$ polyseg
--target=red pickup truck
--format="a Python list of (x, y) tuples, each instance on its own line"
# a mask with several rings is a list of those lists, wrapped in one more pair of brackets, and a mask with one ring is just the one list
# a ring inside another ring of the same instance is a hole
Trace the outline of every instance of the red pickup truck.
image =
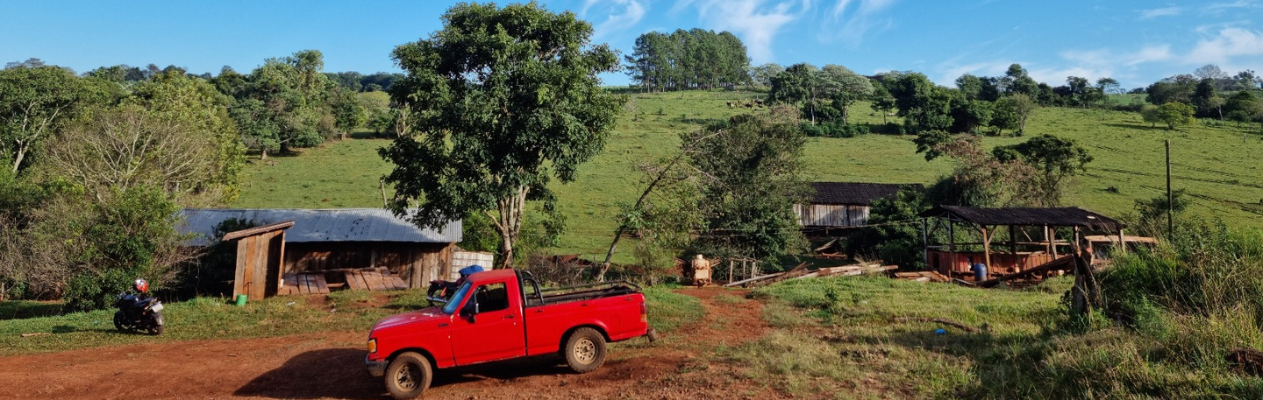
[(639, 287), (628, 282), (611, 282), (541, 291), (535, 279), (528, 272), (505, 269), (471, 274), (444, 305), (387, 317), (377, 322), (369, 335), (366, 362), (370, 375), (383, 378), (391, 395), (399, 399), (419, 397), (430, 385), (433, 369), (468, 365), (528, 356), (561, 354), (574, 372), (583, 373), (597, 369), (606, 358), (606, 343), (647, 336), (652, 340), (656, 336), (647, 323), (647, 305)]

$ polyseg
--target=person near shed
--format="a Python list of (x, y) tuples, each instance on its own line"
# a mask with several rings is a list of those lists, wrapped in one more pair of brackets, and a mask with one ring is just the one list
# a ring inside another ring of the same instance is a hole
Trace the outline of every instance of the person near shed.
[(988, 279), (987, 267), (984, 263), (980, 262), (975, 263), (973, 256), (968, 256), (967, 259), (970, 266), (970, 271), (973, 272), (974, 276), (976, 282), (980, 282)]
[(711, 281), (711, 266), (709, 261), (705, 259), (702, 254), (697, 254), (691, 263), (693, 275), (693, 284), (700, 287), (710, 283)]
[(441, 298), (447, 301), (465, 281), (467, 277), (475, 273), (484, 271), (483, 267), (475, 264), (463, 268), (458, 271), (460, 277), (456, 281), (434, 280), (427, 291), (427, 297), (436, 298)]

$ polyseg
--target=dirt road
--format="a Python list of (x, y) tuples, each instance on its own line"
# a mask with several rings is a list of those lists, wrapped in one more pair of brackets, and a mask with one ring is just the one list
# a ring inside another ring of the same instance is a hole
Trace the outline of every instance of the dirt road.
[[(87, 349), (46, 354), (0, 358), (0, 399), (102, 399), (217, 398), (378, 399), (386, 397), (381, 379), (369, 377), (363, 365), (365, 332), (339, 332), (260, 339), (193, 341)], [(712, 288), (680, 291), (699, 298), (708, 312), (704, 320), (680, 329), (652, 346), (640, 339), (613, 345), (608, 362), (595, 372), (582, 375), (571, 374), (558, 359), (532, 359), (439, 371), (425, 399), (561, 399), (584, 398), (681, 399), (712, 398), (776, 398), (781, 394), (739, 378), (740, 367), (714, 359), (709, 351), (721, 345), (734, 345), (760, 337), (766, 330), (759, 302), (747, 301), (736, 304), (716, 304), (715, 295), (739, 293)]]

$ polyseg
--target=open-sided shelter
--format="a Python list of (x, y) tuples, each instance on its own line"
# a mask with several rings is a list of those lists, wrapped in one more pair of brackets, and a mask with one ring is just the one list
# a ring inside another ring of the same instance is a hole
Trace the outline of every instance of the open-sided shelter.
[[(328, 277), (330, 282), (339, 281), (344, 270), (384, 268), (412, 288), (424, 287), (430, 280), (445, 279), (451, 274), (452, 253), (462, 234), (461, 221), (451, 221), (442, 230), (422, 229), (384, 209), (357, 208), (353, 209), (186, 209), (182, 211), (185, 222), (179, 230), (193, 235), (185, 244), (192, 246), (207, 246), (218, 240), (238, 240), (238, 260), (270, 260), (261, 280), (247, 279), (233, 283), (264, 282), (264, 296), (275, 295), (282, 285), (275, 277), (292, 274)], [(216, 228), (229, 218), (244, 221), (257, 227), (217, 237)]]
[[(1124, 231), (1124, 224), (1111, 218), (1077, 207), (1049, 208), (988, 208), (942, 205), (921, 213), (925, 263), (929, 267), (945, 274), (969, 272), (968, 258), (984, 263), (992, 274), (1016, 273), (1053, 261), (1061, 254), (1068, 254), (1084, 233), (1093, 232), (1118, 237), (1120, 242), (1127, 242)], [(963, 242), (957, 240), (956, 226), (963, 226), (974, 229), (982, 239), (977, 242)], [(947, 229), (948, 243), (933, 243), (929, 240), (940, 229)], [(1057, 228), (1072, 228), (1073, 237), (1062, 240), (1057, 238)], [(1001, 227), (1005, 227), (1007, 237), (994, 242)], [(994, 246), (1004, 248), (1003, 252), (992, 251)]]

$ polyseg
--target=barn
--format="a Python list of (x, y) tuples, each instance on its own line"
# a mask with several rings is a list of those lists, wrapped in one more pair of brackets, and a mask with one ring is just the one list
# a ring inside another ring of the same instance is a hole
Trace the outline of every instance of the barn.
[[(451, 274), (452, 256), (455, 246), (462, 238), (461, 221), (453, 221), (440, 230), (419, 228), (385, 209), (355, 208), (351, 209), (186, 209), (182, 211), (184, 222), (179, 229), (190, 236), (185, 245), (203, 247), (221, 240), (238, 240), (238, 270), (233, 292), (250, 294), (251, 298), (283, 294), (288, 277), (305, 278), (312, 278), (313, 293), (326, 284), (342, 283), (354, 287), (356, 282), (349, 281), (355, 271), (374, 269), (408, 287), (415, 288), (422, 287), (432, 280), (445, 279)], [(255, 228), (232, 232), (216, 232), (216, 228), (229, 218), (247, 222)], [(368, 279), (366, 285), (376, 287), (385, 282), (385, 288), (391, 288), (389, 279), (378, 282)], [(249, 286), (253, 281), (258, 283), (253, 291)]]
[(919, 184), (892, 184), (849, 182), (812, 182), (814, 193), (809, 204), (794, 204), (794, 211), (797, 215), (800, 227), (808, 231), (826, 231), (830, 229), (841, 229), (867, 226), (872, 203), (879, 199), (893, 196), (903, 187), (913, 187), (923, 191), (923, 186)]

